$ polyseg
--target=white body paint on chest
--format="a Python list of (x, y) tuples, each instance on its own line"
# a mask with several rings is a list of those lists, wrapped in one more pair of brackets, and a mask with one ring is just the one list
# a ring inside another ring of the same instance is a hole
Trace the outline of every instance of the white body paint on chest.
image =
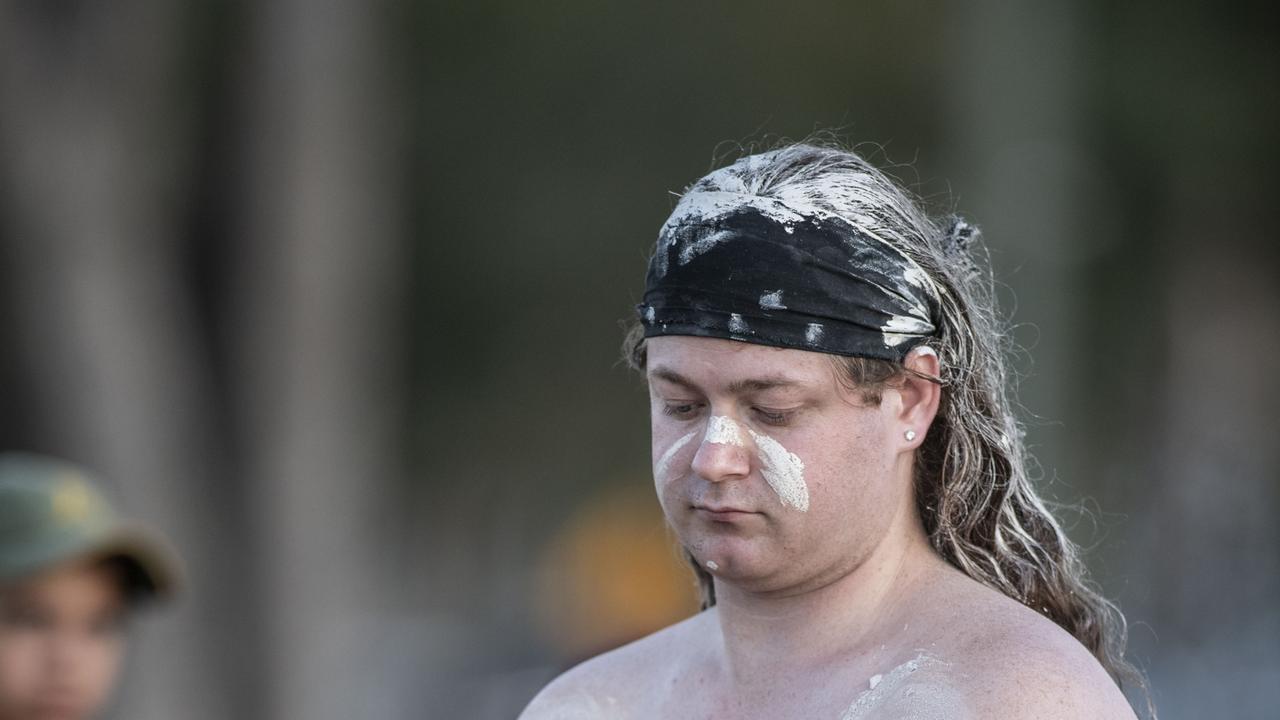
[(926, 678), (914, 677), (918, 671), (946, 664), (933, 657), (922, 653), (915, 658), (899, 665), (886, 673), (872, 676), (869, 681), (869, 688), (859, 694), (839, 720), (867, 720), (889, 714), (895, 717), (909, 717), (913, 720), (943, 720), (963, 714), (965, 702), (955, 691), (939, 683), (937, 677)]

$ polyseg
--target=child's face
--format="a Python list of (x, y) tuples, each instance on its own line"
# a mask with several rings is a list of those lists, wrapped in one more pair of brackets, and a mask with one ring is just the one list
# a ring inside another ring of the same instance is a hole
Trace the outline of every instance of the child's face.
[(110, 694), (122, 657), (124, 645), (123, 623), (127, 608), (118, 570), (105, 563), (76, 562), (58, 567), (15, 583), (0, 586), (0, 720), (81, 720), (92, 716), (102, 707)]

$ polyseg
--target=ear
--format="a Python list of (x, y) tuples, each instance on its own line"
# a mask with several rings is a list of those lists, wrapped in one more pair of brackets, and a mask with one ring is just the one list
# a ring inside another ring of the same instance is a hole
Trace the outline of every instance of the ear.
[(936, 379), (940, 377), (941, 365), (936, 351), (927, 346), (918, 346), (909, 352), (903, 363), (907, 371), (903, 384), (897, 390), (900, 400), (896, 410), (896, 419), (899, 424), (898, 435), (904, 450), (913, 450), (922, 444), (939, 407), (942, 391), (941, 384)]

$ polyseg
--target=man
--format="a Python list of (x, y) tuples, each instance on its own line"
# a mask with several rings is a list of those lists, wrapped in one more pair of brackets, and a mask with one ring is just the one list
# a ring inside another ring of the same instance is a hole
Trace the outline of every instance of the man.
[(688, 190), (661, 231), (628, 352), (650, 386), (655, 487), (666, 516), (701, 579), (705, 612), (575, 668), (543, 690), (523, 718), (830, 718), (1133, 718), (1133, 713), (1111, 676), (1139, 678), (1123, 658), (1123, 625), (1113, 607), (1087, 587), (1076, 552), (1034, 493), (1023, 469), (1024, 449), (1005, 394), (1005, 376), (989, 282), (968, 251), (977, 233), (961, 220), (936, 225), (890, 180), (852, 153), (806, 144), (743, 159), (704, 178)]
[(120, 519), (84, 471), (61, 461), (28, 454), (0, 453), (0, 720), (81, 720), (95, 716), (108, 701), (124, 655), (129, 615), (146, 600), (170, 596), (174, 585), (176, 563), (166, 549), (146, 533)]

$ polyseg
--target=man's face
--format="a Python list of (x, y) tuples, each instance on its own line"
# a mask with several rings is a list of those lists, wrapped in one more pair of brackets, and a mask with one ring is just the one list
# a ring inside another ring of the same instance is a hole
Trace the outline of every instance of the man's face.
[(14, 584), (0, 587), (0, 720), (80, 720), (96, 714), (108, 697), (121, 662), (124, 643), (122, 624), (126, 606), (118, 573), (106, 564), (78, 562), (61, 566)]
[(647, 372), (651, 397), (652, 449), (656, 489), (667, 518), (683, 545), (713, 574), (747, 590), (785, 594), (827, 584), (855, 568), (887, 534), (897, 514), (911, 511), (908, 461), (888, 390), (884, 403), (874, 406), (840, 385), (829, 355), (711, 338), (672, 336), (647, 340)]

